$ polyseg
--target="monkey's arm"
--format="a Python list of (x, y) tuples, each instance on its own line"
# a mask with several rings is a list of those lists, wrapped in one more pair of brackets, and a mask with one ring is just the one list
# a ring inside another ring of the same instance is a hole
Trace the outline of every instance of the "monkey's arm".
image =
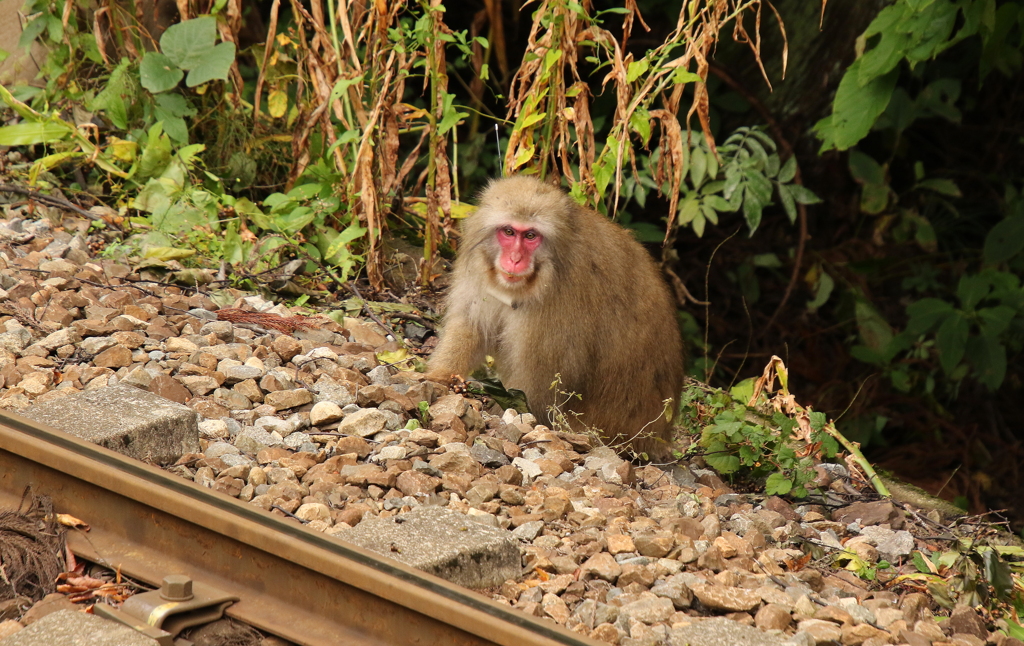
[(429, 379), (445, 382), (449, 381), (452, 375), (467, 376), (484, 360), (485, 353), (483, 333), (474, 325), (462, 317), (449, 317), (442, 333), (440, 342), (430, 358), (427, 375)]

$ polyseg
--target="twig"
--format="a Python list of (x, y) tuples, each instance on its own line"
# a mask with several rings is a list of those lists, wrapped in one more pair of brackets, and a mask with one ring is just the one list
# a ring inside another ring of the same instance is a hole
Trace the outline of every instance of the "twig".
[(112, 221), (109, 221), (98, 215), (89, 211), (85, 210), (65, 199), (44, 194), (43, 193), (18, 186), (9, 184), (0, 184), (0, 192), (8, 192), (23, 195), (41, 203), (75, 212), (91, 220), (102, 222), (119, 231), (124, 231), (121, 227)]

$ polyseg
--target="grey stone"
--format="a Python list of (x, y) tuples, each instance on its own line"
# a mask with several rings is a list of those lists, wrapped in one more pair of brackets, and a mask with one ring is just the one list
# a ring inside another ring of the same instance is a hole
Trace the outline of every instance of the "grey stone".
[(234, 443), (237, 448), (245, 453), (254, 454), (266, 448), (278, 445), (281, 441), (281, 435), (274, 433), (268, 433), (265, 429), (254, 427), (244, 427), (235, 439)]
[(125, 625), (89, 614), (66, 609), (62, 609), (44, 616), (37, 621), (2, 640), (3, 646), (157, 646), (157, 641)]
[(781, 646), (785, 642), (781, 637), (769, 634), (723, 617), (720, 617), (696, 622), (687, 626), (673, 629), (670, 634), (670, 646)]
[(521, 555), (518, 541), (510, 532), (475, 522), (456, 512), (433, 506), (418, 508), (396, 517), (386, 518), (366, 518), (355, 527), (335, 533), (337, 538), (397, 560), (460, 585), (471, 588), (484, 588), (499, 585), (508, 579), (517, 579), (521, 573)]
[(485, 466), (492, 468), (496, 468), (510, 464), (507, 456), (500, 452), (489, 448), (482, 444), (476, 444), (468, 450), (472, 456), (479, 462)]
[(535, 539), (543, 528), (545, 523), (541, 520), (537, 520), (524, 523), (512, 531), (513, 536), (522, 541), (531, 542)]
[(198, 428), (198, 415), (188, 407), (128, 385), (118, 385), (72, 394), (59, 399), (33, 405), (23, 412), (25, 416), (86, 440), (136, 459), (153, 461), (159, 464), (173, 463), (185, 453), (200, 451)]

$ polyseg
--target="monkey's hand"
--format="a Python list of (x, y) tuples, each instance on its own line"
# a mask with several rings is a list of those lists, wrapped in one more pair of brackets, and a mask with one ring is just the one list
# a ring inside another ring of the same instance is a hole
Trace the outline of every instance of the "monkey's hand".
[(464, 379), (460, 376), (449, 371), (439, 370), (431, 370), (424, 374), (424, 378), (449, 388), (460, 383), (464, 383)]

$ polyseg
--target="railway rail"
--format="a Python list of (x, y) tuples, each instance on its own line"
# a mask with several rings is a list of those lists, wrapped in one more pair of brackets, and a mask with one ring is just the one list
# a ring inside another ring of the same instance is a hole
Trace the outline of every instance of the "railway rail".
[(597, 646), (601, 643), (499, 604), (479, 594), (314, 531), (150, 466), (17, 415), (0, 411), (0, 507), (16, 508), (27, 485), (51, 498), (56, 510), (90, 522), (91, 532), (69, 531), (68, 546), (81, 558), (120, 569), (126, 575), (158, 588), (167, 575), (186, 575), (197, 583), (212, 586), (238, 599), (224, 614), (272, 634), (303, 646), (377, 646), (382, 644), (428, 646), (473, 646), (491, 644), (506, 646)]

